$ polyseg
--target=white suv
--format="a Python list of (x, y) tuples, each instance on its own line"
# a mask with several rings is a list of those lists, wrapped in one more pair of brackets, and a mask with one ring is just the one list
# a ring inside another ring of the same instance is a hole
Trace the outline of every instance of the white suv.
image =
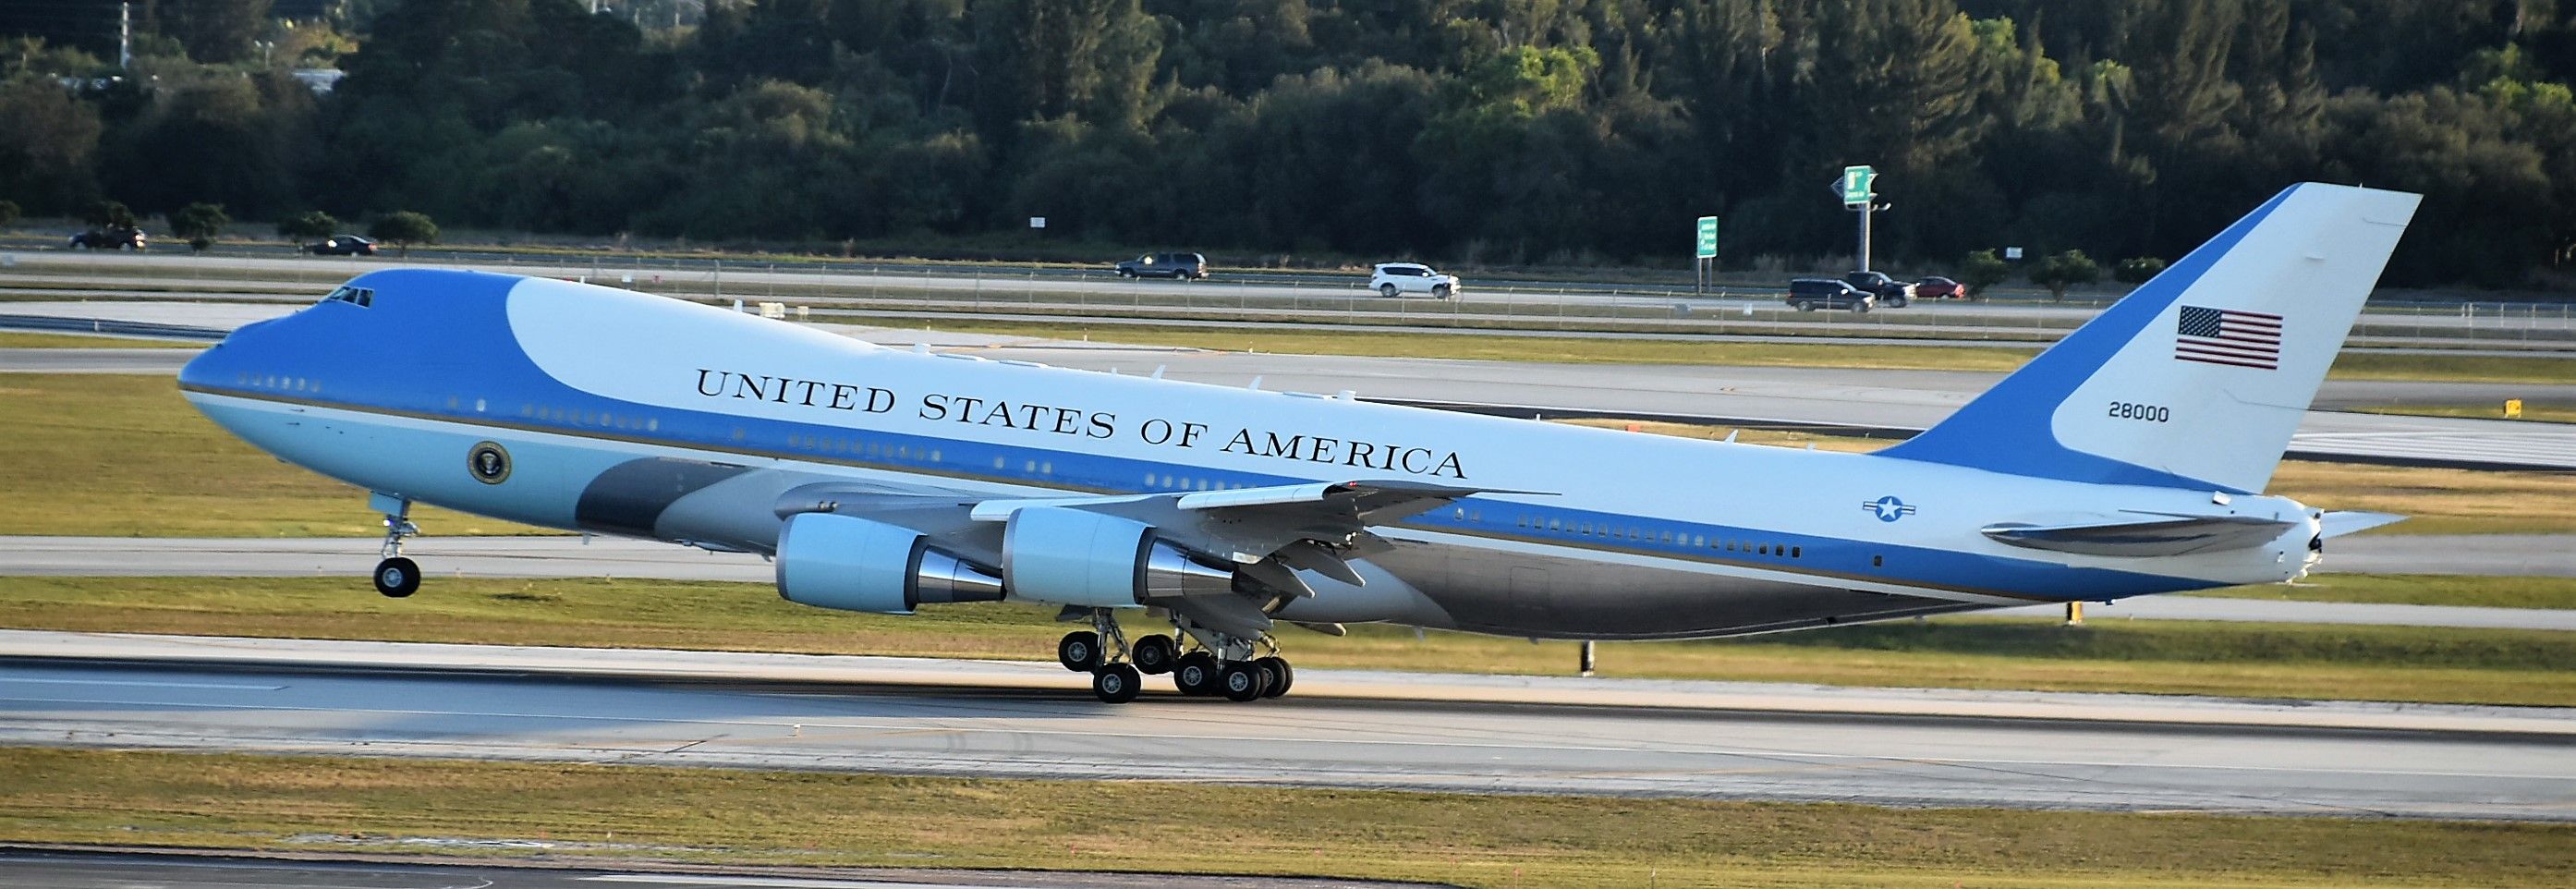
[(1405, 263), (1389, 263), (1374, 265), (1374, 273), (1369, 286), (1383, 297), (1392, 298), (1407, 292), (1427, 293), (1437, 298), (1446, 299), (1461, 288), (1459, 281), (1455, 276), (1440, 273), (1424, 265)]

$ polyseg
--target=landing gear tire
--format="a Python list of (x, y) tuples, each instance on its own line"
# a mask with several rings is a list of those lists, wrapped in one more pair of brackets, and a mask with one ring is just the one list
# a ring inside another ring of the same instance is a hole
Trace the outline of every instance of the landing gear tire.
[(1101, 701), (1112, 704), (1122, 704), (1134, 700), (1138, 695), (1141, 685), (1141, 679), (1137, 669), (1127, 663), (1106, 664), (1093, 674), (1093, 690)]
[(1178, 658), (1172, 670), (1176, 687), (1182, 694), (1190, 696), (1209, 696), (1217, 693), (1221, 664), (1216, 658), (1205, 652), (1197, 652)]
[(1059, 661), (1067, 670), (1075, 672), (1095, 672), (1103, 663), (1100, 635), (1090, 631), (1076, 631), (1067, 634), (1060, 640), (1058, 649)]
[(1264, 683), (1263, 697), (1275, 698), (1284, 695), (1293, 683), (1293, 670), (1285, 659), (1274, 656), (1267, 656), (1255, 660), (1251, 663), (1258, 668), (1263, 675)]
[(420, 573), (417, 565), (410, 559), (396, 556), (382, 560), (374, 569), (373, 578), (374, 586), (379, 593), (389, 598), (405, 598), (415, 593), (420, 585)]
[(1249, 702), (1260, 698), (1266, 690), (1266, 671), (1251, 662), (1226, 662), (1218, 674), (1219, 693), (1228, 700), (1236, 702)]
[(1131, 646), (1130, 659), (1138, 670), (1146, 674), (1163, 674), (1171, 671), (1178, 656), (1178, 648), (1172, 637), (1164, 635), (1149, 635), (1138, 639)]

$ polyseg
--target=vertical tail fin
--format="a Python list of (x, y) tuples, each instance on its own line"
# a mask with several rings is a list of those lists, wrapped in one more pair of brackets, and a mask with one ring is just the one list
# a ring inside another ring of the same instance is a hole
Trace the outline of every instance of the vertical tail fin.
[(2263, 489), (2420, 199), (2412, 194), (2306, 182), (2280, 193), (1924, 434), (1880, 453), (1885, 456), (2066, 480), (2255, 492)]

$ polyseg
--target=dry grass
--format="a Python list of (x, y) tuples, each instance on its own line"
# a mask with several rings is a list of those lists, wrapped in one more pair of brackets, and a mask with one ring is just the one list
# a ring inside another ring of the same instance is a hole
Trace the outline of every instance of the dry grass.
[[(2491, 419), (2518, 419), (2525, 422), (2576, 423), (2576, 404), (2549, 404), (2526, 401), (2519, 418), (2506, 418), (2501, 402), (2485, 406), (2414, 404), (2380, 405), (2352, 408), (2358, 412), (2399, 415)], [(2576, 378), (2576, 372), (2571, 372), (2571, 378)]]
[[(1835, 342), (1838, 336), (1882, 337), (1903, 332), (1883, 325), (1804, 330), (1815, 342), (1790, 344), (1641, 339), (1410, 333), (1356, 330), (1298, 331), (1084, 323), (1079, 317), (1048, 324), (911, 319), (884, 316), (872, 323), (1068, 340), (1074, 339), (1254, 352), (1570, 363), (1666, 364), (1944, 370), (2007, 372), (2018, 368), (2046, 344), (1978, 346), (1894, 346)], [(2561, 355), (2509, 356), (2465, 356), (2345, 352), (2328, 375), (2333, 379), (2561, 383), (2576, 377), (2576, 359)]]
[(2278, 600), (2551, 609), (2576, 609), (2576, 578), (2537, 576), (2500, 576), (2317, 574), (2291, 585), (2263, 584), (2194, 592), (2187, 595)]
[(536, 840), (555, 846), (492, 855), (910, 867), (1017, 868), (1293, 875), (1433, 881), (1479, 887), (1795, 887), (2536, 886), (2561, 884), (2576, 846), (2576, 825), (1956, 809), (1912, 810), (1846, 805), (1438, 794), (1128, 782), (1010, 781), (670, 768), (0, 748), (0, 837), (18, 841), (139, 844), (171, 847), (415, 851), (404, 839)]
[[(366, 492), (275, 460), (221, 429), (184, 402), (169, 376), (0, 374), (0, 492), (0, 534), (131, 536), (367, 536), (383, 533), (379, 517), (366, 508)], [(426, 507), (414, 509), (415, 522), (440, 535), (555, 533), (497, 520)]]

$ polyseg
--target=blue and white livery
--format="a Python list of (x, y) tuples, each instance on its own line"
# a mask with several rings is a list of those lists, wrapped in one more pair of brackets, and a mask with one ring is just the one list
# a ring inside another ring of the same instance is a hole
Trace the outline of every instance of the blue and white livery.
[[(1294, 678), (1271, 633), (1280, 621), (1335, 633), (1344, 622), (1381, 622), (1543, 638), (1664, 639), (1755, 633), (2041, 602), (2104, 599), (2301, 577), (2328, 538), (2397, 517), (2325, 512), (2261, 491), (2418, 201), (2414, 195), (2308, 183), (2284, 191), (1919, 438), (1861, 455), (1661, 437), (885, 348), (710, 306), (558, 280), (439, 270), (372, 271), (295, 315), (242, 328), (182, 371), (186, 397), (221, 425), (279, 457), (373, 492), (391, 530), (375, 582), (386, 595), (410, 595), (421, 574), (400, 552), (409, 504), (422, 501), (526, 523), (772, 556), (783, 597), (830, 608), (906, 614), (922, 603), (1016, 600), (1055, 604), (1094, 629), (1068, 634), (1057, 654), (1111, 702), (1134, 697), (1141, 673), (1171, 672), (1184, 692), (1247, 700), (1284, 691)], [(1125, 639), (1120, 616), (1170, 624), (1174, 632)]]

